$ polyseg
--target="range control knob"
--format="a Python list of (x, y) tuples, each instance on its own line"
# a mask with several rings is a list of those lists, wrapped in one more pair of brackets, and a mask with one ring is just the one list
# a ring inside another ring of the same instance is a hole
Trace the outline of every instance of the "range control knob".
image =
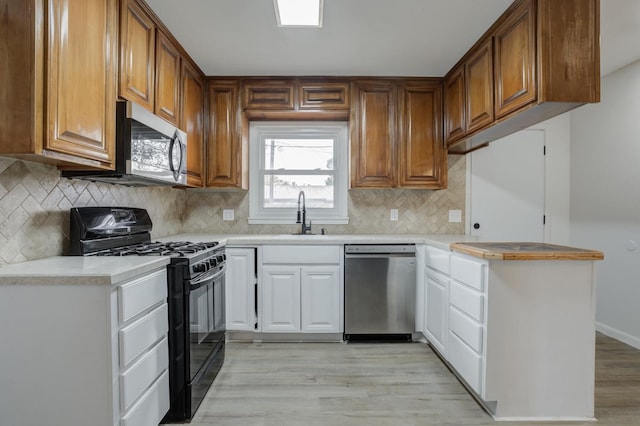
[(200, 264), (195, 264), (193, 267), (193, 271), (197, 273), (202, 273), (207, 271), (208, 269), (208, 265), (205, 263), (198, 263)]

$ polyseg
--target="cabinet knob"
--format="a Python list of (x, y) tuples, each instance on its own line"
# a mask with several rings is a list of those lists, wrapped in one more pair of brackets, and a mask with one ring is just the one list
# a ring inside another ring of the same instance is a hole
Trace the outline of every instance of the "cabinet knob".
[(473, 226), (474, 230), (475, 228), (476, 230), (480, 228), (480, 224), (478, 223), (474, 223)]

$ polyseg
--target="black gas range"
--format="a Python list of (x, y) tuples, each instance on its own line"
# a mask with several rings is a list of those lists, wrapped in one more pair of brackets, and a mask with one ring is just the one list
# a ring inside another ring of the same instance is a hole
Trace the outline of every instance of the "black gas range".
[(224, 292), (226, 262), (225, 248), (216, 241), (200, 242), (179, 241), (171, 242), (151, 242), (152, 221), (146, 209), (119, 207), (86, 207), (70, 209), (70, 239), (69, 254), (87, 256), (171, 256), (171, 261), (167, 268), (169, 320), (169, 372), (171, 407), (163, 422), (183, 422), (191, 419), (224, 362), (225, 330)]

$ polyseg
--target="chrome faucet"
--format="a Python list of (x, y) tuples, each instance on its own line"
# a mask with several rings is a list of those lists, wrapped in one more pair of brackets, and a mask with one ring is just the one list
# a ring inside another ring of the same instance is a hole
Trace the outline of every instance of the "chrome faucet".
[[(305, 207), (306, 202), (305, 195), (304, 191), (300, 191), (298, 195), (298, 203), (297, 218), (296, 223), (301, 224), (301, 235), (307, 234), (307, 230), (311, 234), (311, 220), (308, 226), (306, 224), (306, 205)], [(301, 207), (301, 199), (302, 201), (302, 210)]]

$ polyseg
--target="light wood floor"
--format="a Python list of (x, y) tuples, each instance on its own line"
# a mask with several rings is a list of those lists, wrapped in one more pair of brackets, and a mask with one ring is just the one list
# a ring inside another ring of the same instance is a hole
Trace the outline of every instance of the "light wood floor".
[[(530, 425), (526, 423), (494, 422), (479, 406), (427, 345), (420, 343), (403, 344), (335, 343), (232, 343), (228, 346), (225, 364), (193, 420), (192, 425), (284, 426), (289, 425), (313, 426), (328, 425), (396, 426), (441, 425)], [(596, 426), (640, 426), (640, 351), (602, 335), (597, 335), (595, 399), (597, 423), (557, 423), (561, 425), (582, 424)]]

